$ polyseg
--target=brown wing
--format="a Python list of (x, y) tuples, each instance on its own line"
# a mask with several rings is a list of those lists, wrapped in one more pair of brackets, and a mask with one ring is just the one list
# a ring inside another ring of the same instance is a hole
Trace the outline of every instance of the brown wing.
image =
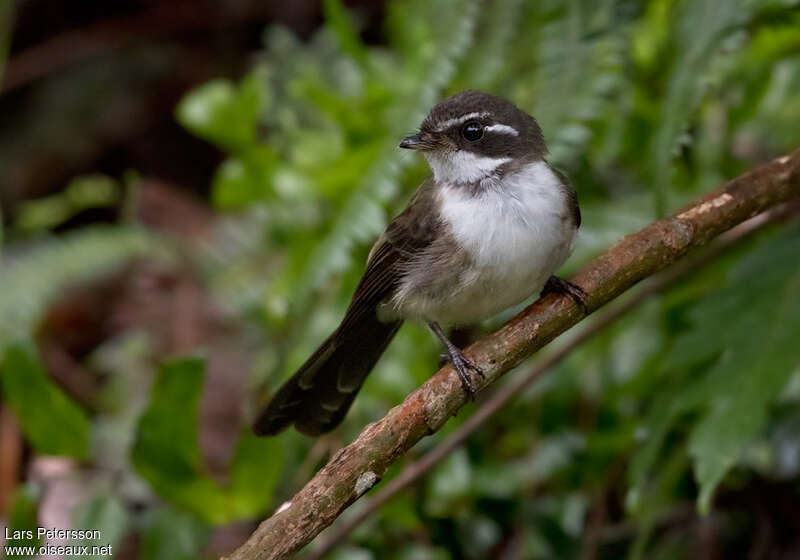
[(376, 307), (381, 303), (391, 299), (411, 261), (421, 252), (432, 244), (441, 232), (442, 224), (435, 206), (434, 185), (433, 180), (426, 180), (419, 188), (405, 210), (393, 220), (371, 250), (365, 272), (355, 292), (340, 330), (362, 318), (365, 312), (374, 313)]
[(581, 215), (576, 191), (564, 173), (552, 166), (550, 166), (551, 170), (555, 173), (560, 180), (567, 196), (570, 208), (570, 212), (576, 228), (581, 226)]
[(393, 221), (375, 245), (368, 259), (366, 270), (357, 288), (344, 319), (337, 329), (280, 389), (256, 421), (254, 429), (258, 435), (274, 435), (294, 423), (300, 432), (312, 435), (328, 432), (340, 423), (365, 379), (401, 325), (401, 320), (383, 323), (377, 317), (376, 308), (380, 303), (390, 299), (401, 280), (408, 263), (436, 239), (438, 223), (437, 213), (432, 209), (432, 184), (425, 182), (419, 189), (406, 210)]

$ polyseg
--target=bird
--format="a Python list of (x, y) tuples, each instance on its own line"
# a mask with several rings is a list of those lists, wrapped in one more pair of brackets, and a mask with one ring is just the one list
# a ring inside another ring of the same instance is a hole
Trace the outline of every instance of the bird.
[(369, 252), (364, 273), (339, 326), (276, 393), (252, 426), (257, 436), (275, 435), (292, 424), (300, 432), (313, 437), (328, 432), (340, 424), (364, 381), (405, 320), (426, 324), (442, 343), (467, 395), (474, 399), (477, 379), (485, 376), (445, 334), (444, 328), (475, 324), (524, 301), (534, 294), (556, 292), (572, 298), (585, 307), (585, 293), (580, 287), (553, 274), (572, 253), (581, 219), (576, 191), (564, 175), (546, 161), (547, 149), (541, 128), (535, 118), (502, 97), (470, 89), (445, 98), (431, 109), (416, 133), (404, 138), (398, 147), (422, 153), (433, 174), (419, 186), (405, 209), (391, 221)]

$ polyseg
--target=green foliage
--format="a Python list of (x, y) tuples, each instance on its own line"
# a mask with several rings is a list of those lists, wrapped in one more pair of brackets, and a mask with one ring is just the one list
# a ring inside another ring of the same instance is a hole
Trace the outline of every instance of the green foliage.
[(46, 306), (73, 284), (89, 281), (103, 274), (109, 273), (136, 256), (162, 254), (151, 235), (141, 230), (115, 227), (93, 227), (72, 232), (62, 236), (36, 240), (23, 244), (9, 245), (4, 250), (2, 266), (0, 270), (0, 285), (4, 287), (0, 292), (0, 350), (13, 341), (23, 339), (31, 334), (37, 325)]
[[(569, 272), (623, 236), (744, 170), (796, 147), (800, 128), (800, 4), (790, 0), (535, 1), (531, 0), (389, 0), (378, 45), (362, 41), (359, 17), (338, 0), (324, 1), (325, 24), (305, 41), (279, 25), (268, 28), (255, 67), (239, 81), (216, 79), (189, 92), (174, 111), (182, 126), (227, 154), (211, 181), (211, 203), (223, 216), (209, 240), (180, 248), (202, 273), (211, 293), (232, 320), (251, 324), (255, 387), (274, 388), (335, 328), (360, 277), (369, 246), (428, 172), (420, 158), (395, 147), (442, 95), (472, 87), (507, 96), (539, 119), (548, 142), (551, 162), (561, 166), (578, 188), (584, 221)], [(713, 501), (714, 493), (731, 497), (749, 484), (796, 484), (800, 471), (789, 450), (800, 450), (800, 355), (793, 344), (800, 327), (800, 231), (769, 231), (603, 332), (510, 406), (424, 481), (371, 518), (337, 556), (343, 558), (480, 558), (511, 553), (536, 558), (682, 558), (696, 553), (696, 518), (674, 519), (689, 503), (718, 520), (743, 519), (717, 535), (727, 551), (746, 544), (753, 512)], [(80, 506), (75, 518), (87, 524), (104, 522), (115, 539), (126, 529), (140, 530), (143, 559), (199, 558), (214, 525), (262, 516), (301, 485), (333, 449), (401, 400), (434, 370), (439, 347), (424, 329), (405, 325), (366, 383), (341, 429), (315, 445), (293, 433), (262, 441), (243, 431), (224, 480), (211, 476), (200, 453), (198, 415), (204, 380), (202, 362), (185, 358), (162, 366), (149, 393), (150, 343), (129, 335), (107, 344), (87, 361), (109, 375), (101, 413), (91, 419), (93, 459), (116, 471), (121, 481)], [(58, 195), (27, 204), (14, 222), (0, 268), (0, 347), (30, 337), (48, 304), (70, 285), (89, 280), (138, 255), (157, 255), (155, 240), (141, 231), (112, 227), (16, 242), (14, 236), (54, 228), (82, 209), (107, 205), (119, 196), (109, 179), (90, 175)], [(11, 346), (13, 378), (3, 368), (3, 400), (11, 404), (35, 450), (88, 456), (89, 419), (48, 380), (29, 346)], [(150, 504), (142, 514), (121, 511), (131, 498)], [(441, 440), (439, 433), (418, 446), (421, 454)], [(51, 442), (65, 428), (85, 434)], [(461, 422), (468, 412), (448, 422), (445, 433)], [(596, 550), (588, 549), (597, 519)], [(53, 419), (67, 409), (72, 420)]]
[[(40, 540), (37, 535), (38, 522), (37, 518), (38, 510), (38, 491), (33, 485), (21, 485), (10, 498), (10, 505), (8, 513), (8, 522), (7, 529), (12, 538), (6, 539), (4, 545), (7, 549), (11, 547), (38, 547)], [(29, 558), (29, 555), (3, 556), (9, 560), (16, 559)], [(26, 537), (32, 534), (32, 538)]]
[(262, 89), (257, 79), (257, 75), (253, 75), (237, 87), (227, 80), (217, 80), (207, 83), (188, 94), (179, 104), (176, 110), (178, 120), (192, 132), (209, 141), (214, 142), (232, 151), (242, 150), (256, 141), (256, 120), (262, 108)]
[(200, 557), (203, 544), (207, 537), (208, 528), (195, 517), (184, 513), (180, 513), (170, 508), (162, 508), (151, 513), (147, 519), (147, 524), (142, 541), (142, 560), (194, 560)]
[[(768, 417), (768, 408), (782, 393), (800, 360), (800, 348), (792, 342), (800, 330), (800, 262), (795, 258), (800, 252), (800, 229), (795, 228), (758, 247), (740, 260), (720, 286), (688, 311), (686, 319), (691, 326), (680, 334), (671, 345), (663, 367), (674, 378), (680, 377), (682, 371), (691, 371), (698, 364), (703, 365), (691, 379), (661, 394), (651, 421), (652, 431), (662, 437), (651, 437), (647, 446), (659, 447), (667, 429), (683, 415), (698, 410), (705, 411), (689, 435), (688, 452), (694, 458), (696, 475), (700, 487), (699, 502), (702, 510), (708, 513), (712, 493), (727, 472), (741, 461), (744, 450), (764, 428)], [(646, 451), (647, 463), (637, 465), (635, 485), (641, 484), (645, 471), (652, 468), (655, 455), (651, 449)], [(720, 325), (727, 326), (720, 333)]]
[(369, 52), (362, 43), (357, 29), (351, 20), (351, 16), (347, 11), (340, 0), (325, 0), (324, 5), (324, 11), (326, 23), (334, 34), (342, 51), (353, 59), (362, 67), (366, 67), (369, 63)]
[[(241, 436), (231, 467), (229, 486), (224, 487), (215, 482), (205, 471), (202, 465), (197, 429), (198, 404), (203, 382), (203, 363), (196, 359), (174, 360), (162, 367), (153, 388), (150, 406), (140, 419), (132, 459), (135, 468), (162, 497), (212, 523), (222, 523), (258, 515), (272, 503), (274, 489), (281, 471), (283, 454), (279, 440), (257, 440), (249, 431)], [(176, 414), (175, 403), (181, 403), (180, 413)]]
[(118, 203), (120, 198), (119, 187), (115, 180), (107, 176), (101, 175), (88, 175), (73, 179), (62, 192), (44, 198), (26, 201), (20, 204), (15, 225), (21, 232), (45, 231), (55, 228), (82, 211), (93, 208), (109, 207)]
[[(178, 108), (179, 119), (191, 130), (229, 150), (232, 157), (220, 167), (213, 184), (215, 203), (222, 209), (236, 209), (261, 199), (270, 201), (267, 209), (276, 251), (291, 239), (292, 248), (267, 288), (274, 310), (283, 310), (277, 319), (283, 319), (290, 308), (295, 312), (305, 311), (313, 295), (334, 275), (351, 267), (354, 248), (375, 238), (386, 224), (384, 205), (398, 195), (399, 172), (410, 160), (396, 149), (397, 139), (408, 131), (410, 123), (418, 122), (454, 73), (456, 63), (468, 49), (478, 5), (470, 0), (451, 0), (435, 3), (418, 1), (392, 4), (393, 15), (387, 33), (395, 54), (389, 58), (383, 50), (363, 48), (346, 13), (338, 2), (326, 2), (332, 33), (322, 32), (304, 47), (279, 27), (268, 31), (266, 61), (238, 86), (213, 82), (191, 93)], [(257, 107), (254, 84), (268, 90), (261, 97), (273, 100), (269, 105), (262, 104), (260, 121), (267, 133), (257, 139), (252, 113)], [(250, 115), (246, 134), (238, 134), (235, 143), (224, 136), (228, 121), (240, 122), (230, 115)], [(298, 209), (314, 204), (316, 210)], [(393, 21), (404, 22), (393, 28)]]
[[(83, 529), (88, 531), (99, 530), (99, 539), (83, 539), (71, 541), (70, 545), (79, 547), (86, 546), (91, 551), (93, 546), (102, 547), (111, 545), (111, 550), (120, 548), (118, 546), (129, 524), (129, 516), (127, 511), (118, 496), (110, 493), (106, 494), (100, 494), (82, 503), (73, 514), (73, 527), (78, 530)], [(82, 559), (92, 559), (95, 555), (90, 554), (77, 556)]]
[(15, 413), (25, 436), (39, 453), (53, 455), (63, 455), (84, 459), (88, 457), (89, 447), (89, 420), (85, 412), (67, 396), (50, 380), (37, 357), (35, 349), (27, 344), (18, 343), (7, 346), (3, 360), (0, 375), (5, 402)]
[(179, 121), (197, 135), (229, 151), (233, 156), (220, 167), (214, 180), (214, 202), (219, 208), (230, 209), (242, 208), (269, 195), (270, 176), (277, 162), (276, 154), (269, 147), (257, 144), (258, 117), (266, 108), (265, 90), (263, 86), (266, 78), (263, 72), (256, 70), (237, 86), (226, 80), (216, 80), (203, 85), (188, 94), (177, 107), (176, 114)]
[[(396, 152), (395, 145), (440, 94), (471, 87), (506, 95), (537, 117), (547, 136), (552, 161), (562, 166), (578, 187), (585, 219), (575, 261), (585, 260), (617, 239), (763, 159), (790, 150), (796, 141), (800, 72), (796, 3), (767, 1), (542, 2), (501, 0), (475, 4), (390, 2), (386, 11), (386, 47), (367, 47), (358, 36), (357, 20), (336, 1), (325, 2), (326, 27), (305, 44), (278, 27), (267, 32), (265, 54), (258, 68), (270, 106), (257, 118), (262, 127), (253, 143), (267, 155), (256, 173), (241, 163), (236, 149), (215, 178), (215, 199), (221, 209), (250, 207), (235, 250), (229, 251), (223, 273), (207, 268), (221, 298), (258, 316), (268, 339), (263, 358), (266, 382), (274, 388), (336, 324), (358, 277), (367, 247), (426, 171)], [(791, 242), (781, 237), (757, 242), (748, 253), (714, 268), (612, 329), (570, 358), (556, 376), (536, 389), (543, 402), (525, 398), (495, 423), (499, 437), (480, 436), (433, 475), (412, 503), (382, 512), (371, 528), (399, 521), (412, 532), (423, 519), (434, 544), (476, 558), (501, 540), (497, 528), (523, 523), (522, 549), (537, 557), (571, 557), (582, 534), (583, 517), (599, 486), (610, 484), (620, 460), (630, 464), (627, 510), (640, 531), (629, 543), (632, 558), (648, 554), (662, 513), (686, 497), (697, 498), (701, 511), (709, 511), (713, 492), (732, 469), (748, 468), (748, 451), (762, 435), (799, 359), (787, 339), (797, 329), (792, 290), (795, 274)], [(425, 334), (411, 327), (402, 330), (356, 402), (343, 431), (349, 435), (394, 404), (431, 372), (436, 348)], [(394, 549), (391, 529), (366, 531), (355, 539), (379, 555)], [(525, 493), (539, 487), (534, 508), (525, 507)], [(749, 298), (752, 284), (765, 282), (768, 275), (772, 284)], [(660, 541), (656, 546), (666, 557), (679, 554)], [(693, 476), (700, 486), (696, 496), (686, 492)], [(229, 228), (218, 240), (231, 250)], [(578, 402), (590, 419), (574, 418)]]

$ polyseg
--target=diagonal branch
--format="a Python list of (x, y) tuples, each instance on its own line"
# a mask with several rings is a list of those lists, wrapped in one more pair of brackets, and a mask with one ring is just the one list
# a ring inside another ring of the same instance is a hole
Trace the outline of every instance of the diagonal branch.
[[(244, 544), (230, 556), (228, 560), (260, 560), (288, 558), (309, 542), (378, 481), (391, 463), (425, 436), (435, 432), (466, 403), (467, 398), (453, 369), (446, 365), (383, 418), (365, 427), (356, 440), (336, 453), (305, 487), (271, 517), (264, 521)], [(800, 195), (800, 149), (792, 153), (741, 175), (673, 216), (654, 222), (639, 232), (625, 237), (571, 279), (587, 292), (588, 307), (592, 311), (612, 300), (640, 281), (663, 269), (689, 251), (753, 216), (790, 199)], [(484, 388), (587, 315), (570, 298), (552, 294), (538, 300), (496, 331), (469, 347), (465, 353), (485, 372)]]
[(584, 343), (628, 313), (635, 309), (652, 297), (668, 289), (678, 281), (709, 264), (731, 247), (736, 245), (767, 225), (796, 213), (800, 210), (800, 196), (792, 201), (772, 209), (744, 222), (720, 236), (716, 243), (683, 259), (677, 264), (648, 279), (632, 295), (606, 309), (587, 326), (534, 364), (526, 373), (517, 374), (490, 397), (463, 423), (420, 459), (405, 467), (403, 471), (384, 485), (363, 504), (355, 514), (335, 525), (333, 530), (304, 560), (320, 560), (349, 535), (363, 522), (393, 497), (417, 481), (458, 448), (475, 432), (510, 401), (543, 375), (551, 370)]

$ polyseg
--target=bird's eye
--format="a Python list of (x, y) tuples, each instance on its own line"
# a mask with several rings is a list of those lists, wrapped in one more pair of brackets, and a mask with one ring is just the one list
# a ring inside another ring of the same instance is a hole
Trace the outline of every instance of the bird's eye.
[(466, 140), (471, 141), (476, 141), (483, 137), (483, 128), (479, 122), (475, 121), (468, 121), (464, 126), (462, 130), (462, 135)]

